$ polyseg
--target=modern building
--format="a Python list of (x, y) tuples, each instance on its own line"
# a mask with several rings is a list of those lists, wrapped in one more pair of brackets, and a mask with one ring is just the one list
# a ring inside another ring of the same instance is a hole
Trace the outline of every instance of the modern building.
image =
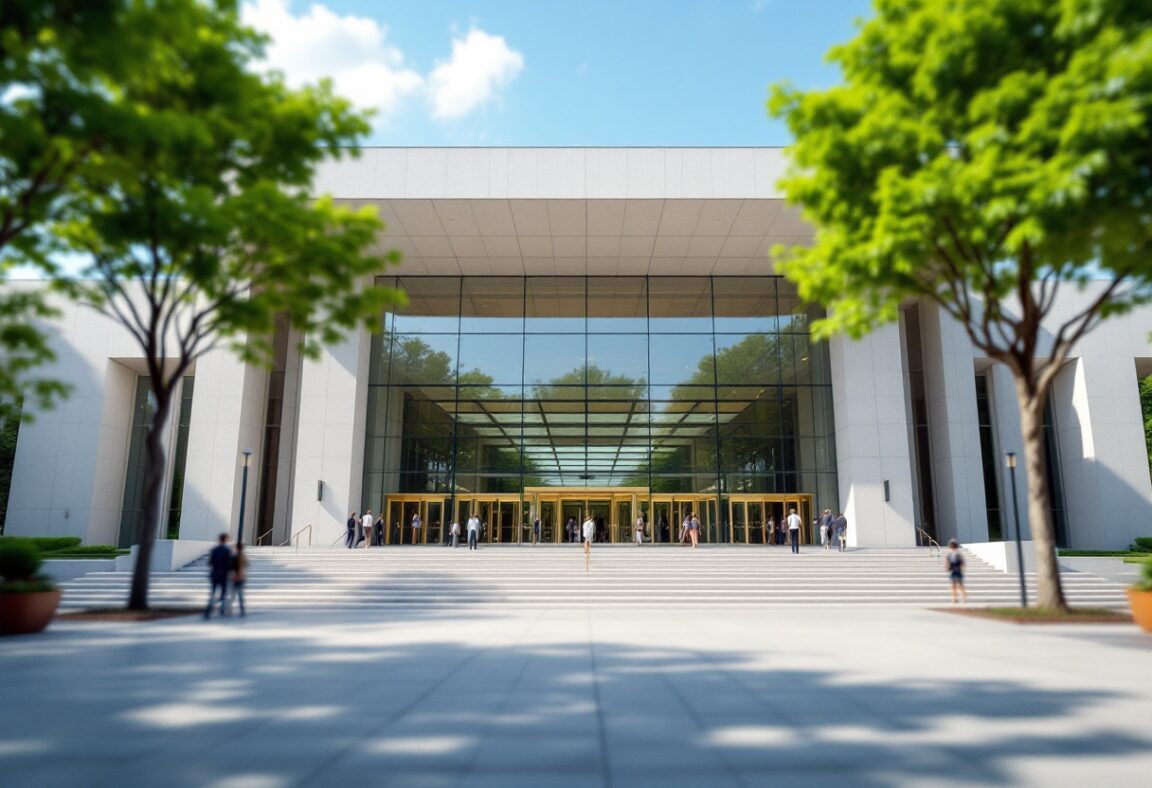
[[(774, 272), (771, 249), (810, 240), (813, 231), (776, 188), (785, 160), (779, 148), (465, 149), (375, 149), (319, 172), (315, 190), (355, 205), (374, 204), (389, 227), (378, 244), (404, 253), (401, 266), (380, 271), (377, 283), (406, 291), (409, 305), (381, 315), (379, 333), (355, 333), (314, 360), (299, 356), (292, 326), (281, 327), (272, 369), (247, 367), (222, 351), (201, 358), (189, 374), (171, 423), (163, 537), (207, 539), (238, 524), (244, 448), (251, 448), (246, 539), (278, 544), (297, 534), (317, 545), (341, 540), (349, 511), (383, 513), (388, 543), (439, 542), (446, 523), (477, 513), (493, 543), (527, 541), (538, 517), (546, 540), (564, 540), (566, 522), (591, 513), (606, 539), (623, 540), (639, 515), (657, 541), (675, 540), (681, 518), (695, 512), (706, 542), (765, 543), (769, 526), (794, 506), (808, 524), (823, 507), (846, 513), (854, 545), (915, 545), (918, 531), (975, 543), (1011, 536), (1011, 494), (1002, 456), (1022, 446), (1013, 387), (1007, 372), (974, 352), (963, 331), (932, 305), (909, 302), (898, 321), (859, 341), (813, 342), (807, 329), (820, 312)], [(83, 307), (63, 303), (64, 316), (52, 328), (59, 358), (50, 372), (73, 385), (70, 400), (21, 427), (7, 512), (6, 532), (80, 536), (91, 543), (131, 543), (139, 515), (143, 427), (150, 411), (143, 362), (126, 331)], [(1152, 372), (1151, 309), (1106, 322), (1085, 340), (1059, 377), (1049, 408), (1049, 453), (1060, 542), (1081, 548), (1116, 548), (1152, 531), (1152, 496), (1137, 379)], [(1022, 502), (1027, 479), (1022, 467), (1016, 476)]]

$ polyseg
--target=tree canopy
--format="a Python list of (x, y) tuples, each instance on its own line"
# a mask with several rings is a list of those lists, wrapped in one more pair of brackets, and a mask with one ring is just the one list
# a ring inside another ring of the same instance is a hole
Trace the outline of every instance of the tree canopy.
[[(1152, 33), (1147, 2), (1129, 0), (876, 0), (874, 17), (862, 25), (855, 39), (832, 50), (828, 58), (844, 72), (841, 86), (806, 93), (785, 85), (774, 86), (769, 111), (786, 120), (796, 140), (782, 188), (818, 229), (812, 246), (777, 250), (779, 269), (797, 284), (801, 297), (829, 306), (828, 316), (812, 325), (817, 337), (842, 331), (857, 338), (878, 324), (895, 320), (903, 303), (918, 298), (934, 303), (963, 326), (975, 347), (1013, 372), (1020, 404), (1029, 484), (1029, 520), (1037, 547), (1043, 606), (1064, 607), (1055, 557), (1043, 447), (1043, 408), (1052, 382), (1079, 339), (1106, 318), (1152, 301)], [(1082, 299), (1055, 307), (1062, 288), (1082, 288), (1097, 279)]]

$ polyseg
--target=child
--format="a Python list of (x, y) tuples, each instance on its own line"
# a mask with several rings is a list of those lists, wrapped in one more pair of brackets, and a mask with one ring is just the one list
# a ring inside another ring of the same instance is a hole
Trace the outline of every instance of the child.
[(958, 541), (954, 538), (949, 541), (949, 551), (946, 557), (945, 568), (950, 572), (951, 586), (951, 600), (953, 604), (957, 603), (959, 597), (965, 606), (967, 601), (963, 575), (965, 560), (959, 549)]

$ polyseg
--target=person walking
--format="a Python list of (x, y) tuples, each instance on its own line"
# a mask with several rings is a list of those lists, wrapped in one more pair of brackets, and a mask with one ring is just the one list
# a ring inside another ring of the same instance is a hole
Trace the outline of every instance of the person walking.
[(479, 517), (472, 513), (467, 522), (467, 528), (468, 550), (474, 550), (478, 549), (477, 541), (479, 536), (480, 522)]
[(346, 547), (351, 550), (356, 543), (356, 531), (359, 519), (356, 511), (350, 512), (347, 522)]
[(582, 528), (584, 551), (586, 558), (586, 572), (590, 558), (591, 545), (596, 535), (596, 525), (594, 520), (589, 513), (585, 519)]
[(412, 532), (412, 544), (415, 545), (419, 543), (420, 530), (422, 522), (418, 512), (413, 515), (411, 522)]
[(699, 533), (700, 525), (699, 521), (694, 514), (689, 513), (688, 520), (688, 532), (692, 548), (696, 549), (698, 545)]
[(450, 543), (453, 548), (457, 547), (461, 530), (459, 522), (453, 521), (450, 527)]
[(566, 531), (568, 535), (568, 541), (575, 544), (578, 540), (578, 530), (576, 518), (572, 517), (569, 517), (566, 524)]
[(644, 516), (641, 513), (637, 518), (634, 526), (635, 528), (635, 542), (637, 546), (641, 546), (643, 542), (645, 526)]
[(238, 603), (239, 617), (246, 616), (244, 593), (248, 563), (248, 559), (245, 553), (243, 543), (237, 543), (235, 552), (232, 561), (232, 591), (231, 598), (233, 602)]
[(690, 538), (689, 534), (691, 519), (691, 513), (687, 513), (684, 518), (680, 526), (679, 538), (678, 541), (686, 544), (690, 542)]
[(946, 556), (945, 567), (949, 573), (951, 584), (951, 600), (954, 605), (959, 599), (966, 607), (967, 601), (966, 590), (964, 584), (964, 574), (965, 560), (963, 555), (960, 551), (958, 540), (954, 538), (949, 541), (949, 551)]
[(371, 510), (369, 508), (362, 517), (361, 522), (361, 531), (365, 549), (368, 549), (372, 543), (372, 532), (374, 520)]
[(834, 536), (834, 527), (835, 519), (832, 514), (830, 509), (825, 509), (822, 514), (820, 520), (820, 532), (821, 544), (826, 550), (830, 550)]
[(835, 533), (839, 547), (839, 551), (845, 551), (846, 547), (846, 537), (848, 524), (845, 516), (842, 512), (837, 515), (835, 522)]
[(802, 523), (801, 519), (794, 508), (792, 508), (787, 518), (787, 526), (791, 543), (791, 550), (793, 554), (799, 554), (799, 548), (800, 530)]
[(384, 537), (386, 524), (385, 520), (385, 516), (383, 512), (381, 512), (374, 525), (376, 544), (379, 546), (383, 546), (385, 541)]
[(533, 544), (539, 544), (541, 540), (541, 520), (538, 516), (534, 518), (532, 526), (532, 536)]
[(779, 535), (778, 535), (776, 523), (773, 516), (769, 514), (766, 527), (768, 535), (768, 543), (772, 545), (779, 545)]
[(221, 533), (218, 538), (218, 545), (210, 551), (208, 561), (210, 585), (210, 596), (203, 616), (206, 620), (210, 618), (219, 588), (219, 612), (221, 616), (226, 615), (226, 610), (229, 574), (232, 570), (233, 562), (232, 550), (228, 547), (229, 535), (225, 533)]

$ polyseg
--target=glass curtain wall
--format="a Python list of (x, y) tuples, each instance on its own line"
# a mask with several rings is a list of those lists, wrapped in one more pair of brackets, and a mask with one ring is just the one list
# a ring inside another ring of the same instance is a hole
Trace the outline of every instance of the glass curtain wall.
[(401, 494), (519, 494), (526, 488), (649, 488), (652, 494), (810, 493), (821, 506), (837, 506), (831, 386), (826, 344), (809, 342), (808, 325), (817, 314), (800, 302), (791, 285), (779, 277), (386, 277), (379, 282), (406, 291), (410, 305), (384, 315), (381, 333), (373, 338), (369, 393), (363, 506), (379, 511), (386, 496)]

